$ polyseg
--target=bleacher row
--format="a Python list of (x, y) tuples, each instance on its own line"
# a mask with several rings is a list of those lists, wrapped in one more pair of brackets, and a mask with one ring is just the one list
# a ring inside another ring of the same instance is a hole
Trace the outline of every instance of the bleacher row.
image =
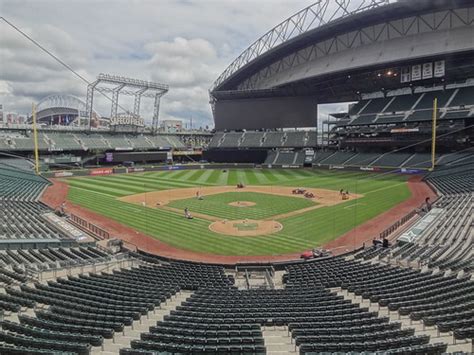
[(437, 170), (429, 175), (426, 179), (438, 192), (440, 197), (433, 206), (439, 212), (434, 220), (427, 229), (411, 242), (399, 244), (389, 251), (374, 253), (369, 250), (362, 257), (367, 260), (377, 256), (381, 261), (385, 258), (409, 265), (415, 265), (445, 272), (455, 272), (462, 271), (470, 274), (474, 269), (474, 180), (474, 164), (466, 164)]
[(264, 163), (270, 165), (295, 165), (302, 166), (305, 162), (305, 154), (303, 151), (297, 152), (275, 151), (270, 151), (268, 154), (266, 159)]
[(274, 132), (270, 131), (266, 132), (248, 132), (218, 132), (214, 134), (209, 145), (209, 148), (283, 148), (287, 147), (291, 148), (316, 147), (316, 131), (302, 131)]
[(362, 100), (351, 107), (348, 113), (348, 118), (338, 121), (338, 126), (367, 125), (379, 125), (383, 124), (419, 122), (428, 121), (432, 121), (432, 111), (434, 98), (438, 98), (438, 104), (439, 112), (438, 116), (441, 121), (446, 120), (466, 119), (474, 117), (474, 86), (465, 87), (403, 95), (388, 97), (384, 97)]
[(45, 270), (78, 265), (85, 264), (89, 261), (105, 260), (109, 259), (109, 253), (92, 246), (77, 246), (75, 247), (60, 247), (18, 249), (8, 250), (0, 250), (0, 268), (12, 267), (15, 272), (21, 272), (26, 269), (33, 270)]
[[(316, 151), (311, 161), (307, 162), (319, 166), (334, 166), (361, 167), (376, 167), (399, 168), (426, 169), (431, 167), (431, 154), (427, 153), (396, 152), (380, 153), (370, 153), (346, 151), (334, 151)], [(301, 166), (305, 163), (306, 155), (304, 151), (283, 151), (275, 150), (269, 152), (264, 164), (277, 165), (297, 165)], [(455, 164), (467, 163), (474, 162), (474, 150), (468, 150), (461, 152), (436, 155), (435, 162), (437, 166), (449, 166)]]
[(41, 218), (41, 214), (52, 211), (37, 200), (44, 188), (48, 185), (48, 181), (41, 177), (35, 175), (30, 171), (16, 168), (8, 163), (0, 163), (0, 240), (45, 239), (57, 240), (65, 238), (62, 234), (48, 226), (45, 221)]
[[(209, 288), (226, 288), (233, 284), (233, 280), (223, 273), (223, 268), (210, 266), (184, 263), (165, 263), (167, 264), (143, 266), (129, 270), (125, 269), (108, 273), (73, 276), (43, 283), (35, 283), (34, 287), (23, 284), (19, 287), (7, 287), (4, 298), (10, 309), (35, 308), (34, 316), (19, 315), (18, 322), (10, 321), (2, 322), (2, 330), (0, 334), (0, 353), (14, 347), (33, 354), (45, 351), (71, 352), (81, 354), (89, 354), (92, 348), (102, 346), (105, 339), (113, 339), (115, 333), (124, 331), (124, 328), (132, 326), (133, 322), (139, 320), (178, 292), (181, 288), (192, 289)], [(153, 336), (142, 335), (142, 339), (153, 338)], [(35, 306), (39, 304), (44, 305), (40, 308)], [(149, 342), (144, 340), (145, 345)]]
[[(6, 311), (14, 312), (20, 309), (35, 308), (34, 316), (20, 314), (17, 322), (8, 320), (1, 323), (0, 352), (14, 348), (34, 354), (52, 350), (82, 354), (87, 354), (139, 320), (182, 289), (195, 290), (192, 295), (135, 340), (131, 340), (129, 348), (121, 349), (120, 354), (193, 353), (224, 354), (265, 354), (266, 348), (261, 327), (286, 326), (301, 354), (361, 352), (396, 354), (419, 353), (439, 354), (446, 351), (447, 344), (431, 341), (429, 336), (416, 334), (415, 329), (402, 327), (400, 322), (391, 322), (389, 317), (360, 306), (331, 291), (330, 287), (340, 287), (416, 321), (422, 321), (427, 327), (436, 326), (441, 333), (452, 332), (458, 339), (473, 338), (473, 312), (474, 282), (467, 277), (458, 278), (412, 270), (346, 260), (340, 257), (326, 259), (286, 266), (287, 273), (284, 277), (285, 289), (270, 289), (238, 290), (233, 286), (234, 280), (225, 274), (223, 267), (179, 262), (162, 262), (108, 273), (70, 276), (43, 284), (36, 283), (32, 286), (8, 287), (0, 303)], [(152, 257), (146, 256), (143, 261), (154, 261)]]
[[(453, 332), (454, 337), (459, 339), (472, 338), (474, 334), (473, 300), (474, 294), (474, 282), (470, 279), (470, 275), (458, 278), (455, 274), (447, 277), (442, 274), (416, 271), (409, 268), (400, 268), (377, 264), (349, 261), (339, 258), (334, 258), (319, 262), (288, 267), (288, 275), (285, 279), (288, 287), (298, 287), (302, 284), (315, 287), (339, 287), (383, 307), (387, 307), (389, 311), (398, 312), (400, 316), (407, 316), (413, 321), (420, 321), (426, 326), (436, 326), (440, 333)], [(330, 336), (324, 337), (320, 335), (296, 338), (301, 344), (300, 349), (301, 353), (310, 352), (333, 351), (377, 351), (377, 345), (356, 346), (349, 338), (337, 338), (338, 332), (333, 332)], [(411, 340), (411, 333), (400, 335), (406, 339), (398, 341), (398, 346), (427, 345), (425, 349), (404, 350), (408, 353), (440, 353), (446, 350), (445, 346), (437, 350), (429, 350), (428, 339), (421, 337), (416, 337)], [(305, 329), (305, 332), (299, 332), (295, 334), (311, 334), (314, 326), (309, 321), (306, 326), (294, 325), (290, 324), (290, 329)], [(379, 342), (379, 347), (390, 346), (385, 342), (390, 339), (390, 335)], [(320, 330), (316, 330), (316, 334), (320, 334)]]
[[(120, 149), (123, 150), (145, 150), (167, 148), (185, 148), (184, 144), (177, 135), (135, 135), (96, 133), (87, 134), (83, 133), (61, 132), (49, 131), (40, 131), (38, 134), (38, 144), (39, 150), (46, 151), (62, 151), (79, 150), (77, 151)], [(6, 130), (0, 132), (0, 150), (7, 151), (32, 151), (34, 148), (33, 134), (26, 135), (24, 132), (13, 132)]]
[[(322, 165), (362, 166), (373, 167), (392, 167), (425, 168), (431, 167), (431, 154), (427, 153), (394, 152), (382, 153), (357, 153), (349, 151), (325, 151), (321, 152), (317, 152), (313, 160), (313, 164)], [(436, 165), (447, 165), (472, 162), (474, 161), (473, 150), (468, 150), (463, 152), (443, 154), (444, 155), (437, 155), (435, 161)]]

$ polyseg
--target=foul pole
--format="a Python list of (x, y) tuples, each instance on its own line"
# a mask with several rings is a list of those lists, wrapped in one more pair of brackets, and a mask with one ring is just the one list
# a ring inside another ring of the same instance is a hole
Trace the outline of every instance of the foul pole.
[(32, 118), (33, 128), (34, 148), (35, 167), (35, 171), (38, 176), (39, 174), (39, 164), (38, 145), (37, 127), (36, 120), (36, 107), (34, 103), (32, 105)]
[(431, 158), (431, 170), (434, 170), (435, 164), (436, 144), (436, 137), (437, 117), (437, 110), (438, 112), (437, 105), (437, 98), (435, 98), (433, 102), (433, 106), (432, 127), (432, 137)]

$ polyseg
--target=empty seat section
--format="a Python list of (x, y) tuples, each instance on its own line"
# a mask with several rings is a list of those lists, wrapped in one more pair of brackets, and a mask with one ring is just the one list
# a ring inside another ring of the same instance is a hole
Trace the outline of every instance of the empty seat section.
[(231, 132), (225, 134), (224, 139), (220, 145), (221, 148), (234, 148), (238, 147), (243, 134), (239, 132)]
[(262, 147), (272, 148), (277, 147), (281, 147), (283, 142), (284, 133), (282, 132), (266, 132), (265, 137), (265, 139), (262, 145)]
[(251, 148), (260, 147), (262, 142), (263, 134), (263, 132), (246, 132), (242, 141), (241, 146), (242, 147), (247, 147)]
[(356, 154), (353, 152), (347, 152), (339, 151), (334, 154), (321, 161), (320, 163), (326, 165), (341, 165), (354, 156)]
[(370, 164), (371, 166), (390, 167), (399, 167), (403, 165), (403, 163), (413, 155), (412, 153), (387, 153), (382, 155), (381, 156), (381, 157)]

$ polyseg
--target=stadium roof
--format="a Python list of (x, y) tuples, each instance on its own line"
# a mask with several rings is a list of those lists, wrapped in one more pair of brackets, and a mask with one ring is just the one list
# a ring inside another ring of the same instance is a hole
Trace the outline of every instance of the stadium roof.
[[(465, 7), (473, 4), (472, 0), (410, 0), (388, 1), (364, 1), (362, 2), (321, 0), (302, 10), (278, 25), (256, 41), (239, 56), (218, 78), (211, 89), (213, 95), (218, 92), (235, 91), (241, 83), (276, 62), (313, 44), (355, 31), (360, 28), (398, 20), (440, 11)], [(329, 3), (338, 5), (335, 11), (329, 11)]]

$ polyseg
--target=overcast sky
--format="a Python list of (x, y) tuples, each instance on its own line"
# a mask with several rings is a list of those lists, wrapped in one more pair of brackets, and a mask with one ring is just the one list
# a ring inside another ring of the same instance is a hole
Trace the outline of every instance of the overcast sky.
[[(160, 119), (175, 118), (187, 120), (191, 118), (200, 125), (212, 125), (212, 117), (208, 101), (208, 90), (212, 83), (231, 61), (250, 44), (276, 24), (314, 1), (306, 0), (114, 0), (0, 0), (0, 14), (30, 35), (92, 82), (99, 73), (105, 73), (161, 82), (170, 85), (170, 92), (163, 98), (160, 113)], [(71, 94), (85, 99), (86, 85), (0, 20), (0, 104), (4, 104), (4, 110), (25, 113), (31, 112), (31, 104), (51, 94)], [(142, 104), (142, 116), (151, 117), (152, 100), (143, 99)], [(99, 99), (95, 108), (108, 117), (110, 108)], [(322, 111), (340, 110), (340, 106), (329, 106)], [(131, 109), (131, 101), (123, 100), (120, 104)]]

